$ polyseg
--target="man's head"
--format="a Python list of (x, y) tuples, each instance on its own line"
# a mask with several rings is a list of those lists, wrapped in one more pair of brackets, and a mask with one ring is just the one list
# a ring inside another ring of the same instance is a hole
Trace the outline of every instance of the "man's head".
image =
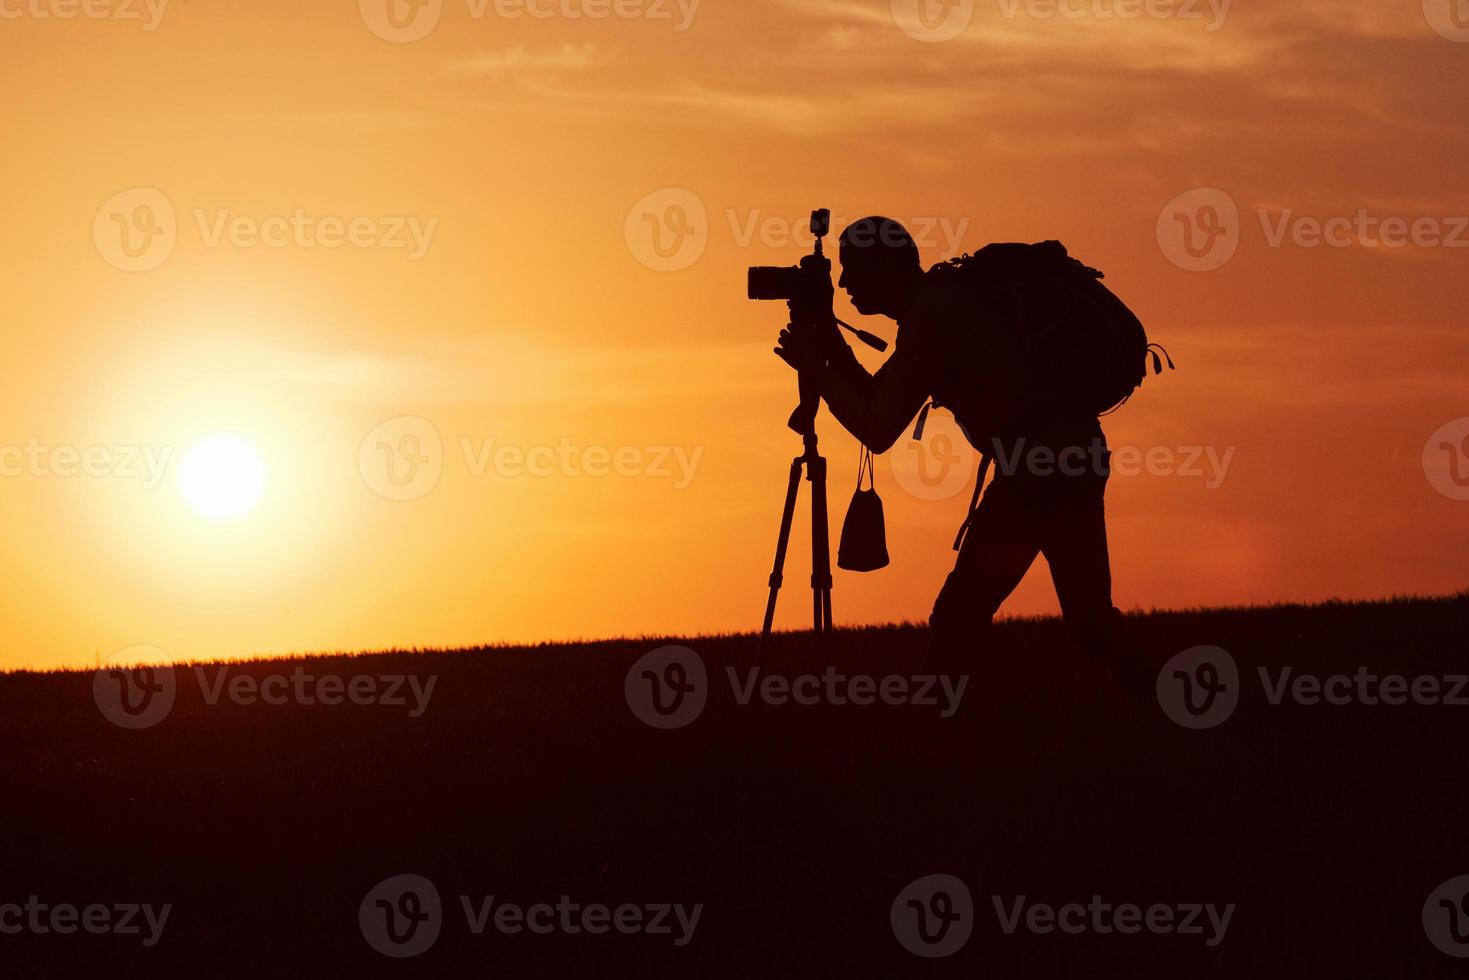
[(840, 260), (842, 271), (838, 284), (847, 291), (855, 308), (864, 315), (884, 315), (895, 318), (905, 310), (917, 291), (924, 274), (915, 242), (900, 222), (885, 217), (873, 216), (858, 220), (847, 227), (840, 236)]

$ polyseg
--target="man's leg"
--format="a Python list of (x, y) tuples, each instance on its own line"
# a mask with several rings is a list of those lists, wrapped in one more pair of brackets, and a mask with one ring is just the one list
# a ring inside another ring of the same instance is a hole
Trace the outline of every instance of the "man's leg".
[(1104, 667), (1123, 688), (1150, 687), (1152, 680), (1137, 644), (1113, 603), (1104, 500), (1106, 473), (1073, 478), (1046, 529), (1042, 549), (1048, 562), (1066, 625), (1081, 651)]
[(969, 674), (983, 634), (1001, 604), (1017, 586), (1041, 549), (1042, 529), (1023, 497), (1024, 487), (1016, 486), (1012, 478), (998, 476), (984, 495), (967, 532), (955, 566), (938, 597), (930, 618), (931, 642), (925, 673)]

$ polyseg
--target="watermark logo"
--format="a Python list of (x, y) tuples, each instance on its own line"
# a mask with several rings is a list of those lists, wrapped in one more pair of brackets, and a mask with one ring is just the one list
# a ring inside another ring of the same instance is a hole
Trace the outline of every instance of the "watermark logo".
[(1208, 16), (1213, 17), (1203, 29), (1211, 34), (1222, 28), (1233, 0), (998, 0), (1002, 16), (1012, 20), (1021, 12), (1034, 19), (1047, 20), (1059, 17), (1069, 20), (1092, 19), (1103, 21), (1118, 20), (1129, 21), (1145, 17), (1155, 20), (1199, 21)]
[(975, 474), (979, 457), (959, 423), (951, 416), (930, 411), (923, 426), (922, 439), (900, 439), (889, 455), (889, 465), (895, 480), (909, 494), (921, 500), (936, 501), (949, 499), (962, 492), (970, 483)]
[(23, 445), (0, 445), (0, 478), (11, 479), (25, 478), (40, 479), (85, 477), (95, 479), (110, 478), (139, 480), (144, 490), (156, 490), (164, 480), (173, 451), (172, 446), (136, 445), (51, 445), (32, 437)]
[(670, 187), (658, 190), (646, 196), (636, 203), (626, 216), (624, 229), (626, 242), (633, 256), (644, 266), (659, 272), (672, 272), (686, 269), (698, 261), (706, 249), (710, 232), (707, 210), (700, 196), (685, 188)]
[[(465, 0), (463, 8), (471, 21), (480, 22), (492, 16), (502, 20), (579, 20), (600, 21), (611, 18), (671, 23), (675, 32), (684, 33), (692, 27), (701, 0)], [(444, 0), (359, 0), (361, 16), (368, 28), (381, 39), (399, 44), (416, 42), (426, 37), (438, 27), (443, 12)]]
[(242, 707), (260, 704), (270, 707), (289, 705), (334, 707), (345, 704), (404, 709), (409, 719), (419, 719), (427, 711), (438, 679), (437, 675), (430, 675), (425, 679), (419, 675), (388, 674), (380, 675), (359, 674), (348, 677), (330, 673), (316, 674), (299, 664), (290, 674), (272, 673), (261, 678), (245, 673), (232, 673), (228, 666), (220, 666), (211, 681), (204, 666), (195, 666), (192, 671), (206, 706), (216, 706), (223, 700)]
[[(808, 250), (813, 249), (816, 239), (811, 229), (809, 214), (799, 217), (768, 213), (758, 208), (742, 212), (727, 208), (724, 214), (733, 242), (741, 249), (757, 244), (768, 249), (785, 249), (793, 246)], [(971, 221), (970, 217), (920, 215), (907, 217), (891, 216), (893, 220), (907, 231), (914, 244), (924, 251), (936, 250), (945, 256), (958, 255)], [(850, 228), (850, 241), (862, 248), (876, 242), (886, 234), (863, 226), (860, 218), (850, 218), (834, 213), (830, 219), (830, 229), (844, 233)]]
[(69, 21), (79, 17), (95, 21), (106, 20), (140, 23), (145, 33), (153, 33), (161, 24), (170, 0), (0, 0), (0, 20), (17, 20), (28, 18), (40, 21), (56, 20)]
[(1461, 875), (1444, 882), (1429, 895), (1422, 908), (1422, 921), (1425, 932), (1431, 943), (1443, 953), (1456, 958), (1469, 958), (1469, 875)]
[(177, 693), (177, 679), (174, 667), (159, 665), (169, 659), (162, 649), (141, 644), (116, 652), (95, 672), (93, 682), (93, 699), (104, 718), (123, 729), (140, 730), (154, 727), (167, 718), (173, 708)]
[(1197, 730), (1209, 729), (1221, 725), (1233, 714), (1239, 701), (1241, 684), (1237, 665), (1232, 656), (1222, 648), (1211, 646), (1198, 646), (1177, 654), (1159, 672), (1156, 683), (1156, 693), (1160, 705), (1167, 716), (1182, 727)]
[(692, 484), (703, 454), (703, 447), (659, 445), (609, 447), (600, 445), (580, 446), (564, 436), (555, 447), (548, 444), (524, 446), (487, 439), (476, 441), (461, 436), (459, 443), (470, 476), (477, 479), (492, 475), (505, 479), (562, 477), (603, 479), (607, 477), (665, 479), (677, 490), (684, 490)]
[(24, 905), (14, 901), (0, 904), (0, 935), (75, 935), (80, 932), (95, 936), (107, 935), (139, 938), (143, 948), (154, 948), (161, 940), (173, 908), (170, 902), (155, 907), (152, 903), (120, 903), (109, 905), (96, 903), (80, 906), (70, 903), (49, 903), (34, 895), (29, 895)]
[[(405, 215), (334, 215), (313, 213), (302, 207), (262, 217), (234, 213), (231, 208), (190, 208), (192, 223), (204, 248), (334, 250), (345, 248), (404, 252), (409, 261), (418, 262), (429, 252), (439, 219)], [(182, 229), (175, 206), (165, 194), (155, 188), (133, 188), (115, 195), (102, 205), (93, 219), (93, 240), (100, 255), (116, 268), (130, 272), (146, 272), (158, 268), (172, 255)]]
[(443, 445), (437, 429), (427, 419), (411, 416), (402, 416), (382, 423), (365, 437), (359, 447), (359, 470), (367, 486), (374, 492), (388, 500), (403, 502), (421, 499), (437, 486), (443, 472)]
[(894, 20), (901, 30), (911, 38), (926, 43), (938, 43), (952, 40), (963, 34), (973, 20), (975, 3), (971, 0), (891, 0), (891, 11)]
[(358, 0), (362, 19), (371, 32), (380, 38), (391, 43), (412, 43), (423, 39), (436, 29), (442, 16), (443, 0)]
[(879, 704), (937, 710), (942, 719), (952, 718), (959, 709), (969, 681), (969, 675), (916, 674), (912, 675), (893, 674), (877, 676), (866, 674), (846, 675), (829, 665), (821, 674), (808, 673), (792, 676), (776, 673), (766, 673), (757, 667), (746, 668), (744, 675), (732, 665), (724, 669), (736, 703), (742, 707), (747, 706), (755, 699), (773, 707), (826, 705), (864, 707)]
[[(1266, 248), (1300, 248), (1431, 249), (1469, 249), (1469, 215), (1381, 214), (1360, 207), (1350, 214), (1314, 215), (1300, 213), (1294, 208), (1257, 208), (1255, 212)], [(1214, 188), (1199, 188), (1176, 197), (1161, 211), (1157, 225), (1157, 239), (1165, 255), (1176, 265), (1189, 271), (1214, 271), (1229, 261), (1238, 249), (1243, 230), (1239, 210), (1227, 193)]]
[(1236, 903), (1153, 903), (1145, 906), (1130, 902), (1115, 904), (1094, 893), (1085, 904), (1075, 901), (1059, 905), (1030, 901), (1026, 895), (1007, 897), (992, 894), (991, 901), (1002, 931), (1007, 935), (1013, 935), (1022, 929), (1036, 935), (1064, 934), (1069, 935), (1093, 934), (1102, 936), (1135, 934), (1145, 931), (1151, 934), (1204, 938), (1206, 947), (1215, 948), (1223, 942), (1237, 907)]
[(1469, 42), (1469, 0), (1423, 0), (1422, 6), (1425, 18), (1432, 29), (1441, 36), (1453, 42), (1462, 43)]
[(637, 718), (654, 729), (668, 730), (683, 728), (697, 719), (708, 703), (709, 685), (706, 667), (701, 657), (693, 650), (685, 646), (671, 645), (658, 648), (646, 654), (633, 664), (625, 677), (624, 692), (628, 706)]
[[(456, 899), (469, 934), (478, 938), (490, 933), (508, 935), (527, 933), (538, 936), (555, 934), (603, 936), (611, 933), (671, 938), (675, 947), (683, 947), (692, 942), (705, 905), (661, 902), (639, 904), (627, 903), (611, 906), (598, 902), (584, 904), (563, 893), (557, 900), (524, 905), (502, 900), (496, 895), (459, 894)], [(446, 924), (450, 924), (437, 888), (423, 875), (403, 874), (385, 880), (369, 891), (358, 907), (359, 925), (366, 942), (383, 955), (399, 959), (415, 957), (432, 948)]]
[(177, 217), (173, 204), (164, 193), (154, 188), (137, 187), (120, 192), (106, 201), (96, 213), (93, 226), (93, 241), (101, 257), (110, 264), (124, 272), (145, 272), (158, 268), (171, 256), (177, 243), (178, 229)]
[(1191, 446), (1151, 446), (1146, 448), (1128, 445), (1109, 450), (1103, 440), (1095, 439), (1089, 443), (1058, 448), (1043, 444), (1030, 444), (1024, 437), (1008, 442), (996, 438), (992, 443), (991, 454), (997, 476), (1011, 476), (1022, 473), (1042, 477), (1114, 476), (1128, 478), (1140, 476), (1189, 478), (1200, 479), (1206, 489), (1213, 490), (1223, 485), (1235, 453), (1235, 447)]
[(416, 957), (429, 950), (438, 939), (443, 923), (442, 901), (436, 887), (425, 877), (413, 874), (402, 874), (382, 881), (367, 893), (359, 906), (358, 919), (362, 935), (371, 947), (385, 956), (399, 959)]
[(909, 952), (924, 958), (940, 958), (950, 956), (963, 948), (972, 934), (975, 922), (973, 898), (966, 884), (953, 875), (935, 874), (917, 879), (904, 888), (893, 902), (890, 911), (890, 922), (895, 938)]
[(1187, 271), (1202, 272), (1218, 269), (1231, 259), (1238, 247), (1241, 231), (1238, 207), (1227, 193), (1216, 188), (1198, 188), (1179, 195), (1169, 202), (1160, 213), (1156, 227), (1157, 241), (1165, 256), (1177, 266)]
[(1460, 417), (1444, 424), (1429, 437), (1423, 449), (1422, 464), (1429, 483), (1443, 496), (1460, 501), (1469, 500), (1469, 417)]

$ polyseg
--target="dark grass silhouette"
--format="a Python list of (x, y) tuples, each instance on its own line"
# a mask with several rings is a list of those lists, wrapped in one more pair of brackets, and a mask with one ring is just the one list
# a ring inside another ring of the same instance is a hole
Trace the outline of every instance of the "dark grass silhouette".
[[(1129, 618), (1155, 663), (1199, 643), (1229, 649), (1247, 677), (1239, 710), (1219, 729), (1189, 732), (1165, 720), (1155, 704), (1125, 705), (1071, 648), (1057, 620), (1000, 623), (959, 716), (943, 723), (918, 708), (736, 705), (722, 668), (753, 661), (752, 637), (691, 640), (710, 668), (712, 699), (700, 718), (682, 731), (655, 731), (636, 719), (623, 699), (624, 674), (657, 640), (434, 653), (398, 653), (301, 661), (314, 673), (438, 675), (432, 703), (418, 720), (390, 707), (206, 705), (190, 680), (164, 723), (141, 733), (114, 728), (93, 706), (90, 672), (0, 677), (0, 901), (173, 903), (162, 942), (144, 950), (136, 937), (0, 936), (0, 975), (29, 976), (860, 977), (1425, 977), (1454, 975), (1463, 965), (1432, 948), (1419, 921), (1423, 901), (1442, 880), (1468, 872), (1469, 707), (1267, 706), (1254, 668), (1288, 664), (1299, 672), (1465, 673), (1469, 595), (1440, 599), (1163, 613)], [(517, 902), (704, 903), (694, 942), (679, 950), (669, 937), (469, 934), (458, 895)], [(1109, 902), (1238, 904), (1224, 942), (1211, 950), (1202, 936), (1004, 934), (989, 896), (1060, 904), (1099, 895)], [(376, 882), (407, 871), (430, 877), (444, 897), (446, 924), (437, 945), (416, 960), (390, 961), (368, 948), (357, 927), (357, 905)], [(933, 872), (960, 876), (976, 897), (975, 936), (951, 959), (924, 961), (897, 945), (888, 909), (906, 883)], [(839, 632), (832, 658), (846, 674), (916, 671), (926, 651), (925, 630), (901, 627)], [(766, 668), (785, 674), (819, 670), (802, 635), (777, 635)], [(231, 674), (267, 675), (295, 662), (234, 664)]]

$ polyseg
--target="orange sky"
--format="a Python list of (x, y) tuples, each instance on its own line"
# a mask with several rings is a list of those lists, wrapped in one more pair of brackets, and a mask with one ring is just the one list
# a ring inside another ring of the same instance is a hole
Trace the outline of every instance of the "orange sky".
[[(430, 3), (396, 35), (380, 0), (97, 2), (69, 20), (67, 0), (0, 0), (5, 145), (0, 161), (8, 349), (0, 389), (0, 667), (86, 665), (119, 649), (151, 643), (177, 658), (756, 628), (787, 466), (799, 444), (784, 428), (793, 378), (769, 351), (783, 311), (743, 299), (746, 265), (796, 262), (805, 245), (790, 238), (814, 206), (848, 219), (878, 211), (908, 221), (932, 262), (993, 240), (1061, 239), (1135, 308), (1181, 369), (1146, 387), (1107, 427), (1114, 445), (1159, 452), (1153, 472), (1114, 478), (1109, 497), (1118, 603), (1128, 608), (1462, 589), (1469, 507), (1422, 457), (1432, 432), (1469, 412), (1463, 107), (1469, 21), (1445, 2), (1162, 4), (1129, 18), (1127, 0), (961, 0), (918, 21), (903, 0), (557, 0)], [(876, 575), (838, 573), (834, 609), (841, 624), (924, 618), (952, 557), (947, 547), (969, 496), (961, 477), (927, 488), (905, 442), (877, 464), (894, 564)], [(233, 522), (210, 522), (184, 502), (177, 473), (190, 446), (225, 433), (256, 449), (267, 474), (258, 508)], [(1189, 271), (1169, 202), (1202, 187), (1186, 204), (1233, 204), (1211, 271)], [(423, 419), (438, 438), (433, 488), (387, 486), (378, 453), (428, 431), (398, 418)], [(823, 416), (836, 533), (853, 478), (857, 445)], [(805, 528), (798, 524), (781, 624), (807, 622)], [(1418, 229), (1418, 242), (1389, 248), (1362, 237), (1358, 213)], [(1038, 566), (1005, 611), (1052, 611), (1049, 579)], [(129, 257), (117, 222), (167, 230)], [(652, 243), (650, 222), (682, 214), (692, 234)], [(1322, 245), (1296, 219), (1351, 219)]]

